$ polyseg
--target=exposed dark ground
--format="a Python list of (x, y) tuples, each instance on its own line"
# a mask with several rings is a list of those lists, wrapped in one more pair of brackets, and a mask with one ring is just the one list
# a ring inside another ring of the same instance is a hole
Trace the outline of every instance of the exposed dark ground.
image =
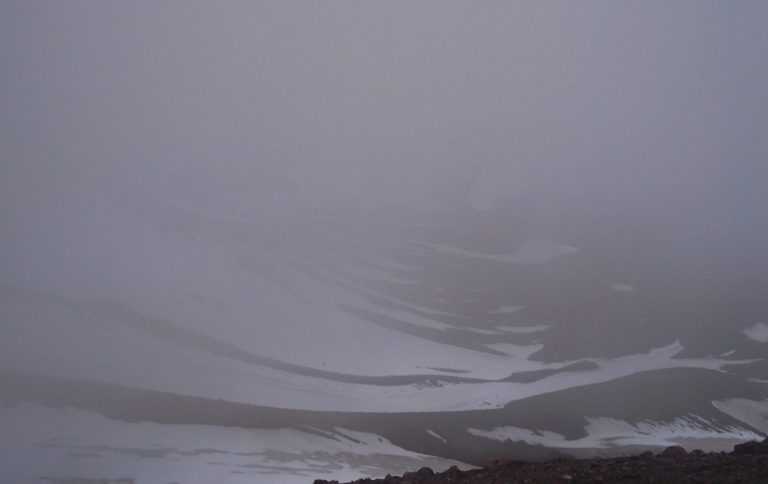
[[(508, 425), (561, 433), (566, 439), (577, 439), (586, 436), (584, 415), (597, 415), (633, 422), (645, 419), (662, 422), (690, 414), (704, 418), (717, 428), (741, 425), (739, 421), (718, 411), (710, 402), (736, 397), (758, 400), (766, 399), (764, 386), (712, 370), (679, 368), (644, 372), (609, 382), (591, 385), (589, 393), (578, 387), (511, 402), (504, 408), (453, 412), (409, 413), (368, 413), (328, 412), (282, 409), (139, 389), (101, 382), (0, 371), (0, 404), (10, 405), (31, 401), (50, 407), (72, 407), (97, 412), (108, 418), (134, 422), (143, 421), (167, 424), (188, 424), (251, 428), (310, 428), (332, 430), (338, 427), (376, 434), (403, 448), (428, 455), (434, 455), (480, 466), (494, 460), (513, 458), (528, 461), (540, 461), (567, 456), (558, 450), (520, 442), (501, 442), (471, 435), (466, 428), (488, 429)], [(428, 435), (428, 428), (446, 438), (445, 442)], [(635, 452), (639, 449), (617, 448), (613, 454)], [(666, 395), (664, 405), (659, 404), (657, 395)]]
[[(382, 479), (359, 479), (353, 484), (374, 483), (389, 484), (496, 483), (503, 484), (520, 483), (533, 484), (556, 483), (697, 483), (768, 483), (768, 438), (761, 443), (751, 442), (737, 445), (732, 452), (707, 453), (695, 450), (689, 453), (681, 447), (670, 447), (657, 455), (649, 451), (639, 455), (628, 457), (580, 459), (559, 459), (541, 462), (510, 461), (483, 468), (463, 471), (453, 467), (444, 472), (436, 473), (427, 468), (397, 476), (389, 476)], [(316, 480), (314, 484), (337, 484), (337, 481)]]

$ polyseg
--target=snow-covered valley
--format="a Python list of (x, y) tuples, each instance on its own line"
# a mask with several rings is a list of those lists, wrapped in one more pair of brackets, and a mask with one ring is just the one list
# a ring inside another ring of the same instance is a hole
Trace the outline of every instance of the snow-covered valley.
[[(116, 247), (125, 235), (99, 225), (82, 242), (112, 283), (106, 286), (84, 277), (81, 285), (54, 287), (48, 278), (0, 289), (2, 327), (0, 366), (9, 381), (0, 418), (21, 428), (33, 421), (27, 440), (4, 440), (4, 455), (40, 454), (51, 470), (35, 470), (39, 478), (122, 478), (118, 470), (130, 468), (135, 482), (150, 482), (161, 474), (180, 482), (255, 482), (299, 482), (321, 474), (337, 479), (397, 472), (425, 461), (437, 469), (461, 462), (477, 465), (496, 453), (538, 458), (564, 453), (610, 453), (673, 442), (717, 448), (764, 435), (768, 386), (760, 382), (760, 341), (738, 327), (716, 352), (690, 351), (688, 334), (669, 327), (662, 337), (649, 328), (652, 343), (641, 350), (633, 340), (624, 352), (600, 353), (600, 329), (590, 329), (591, 320), (542, 319), (540, 302), (566, 310), (580, 299), (597, 297), (619, 325), (637, 325), (643, 288), (615, 291), (618, 274), (574, 286), (557, 281), (541, 285), (536, 280), (580, 270), (581, 250), (538, 238), (510, 244), (509, 256), (476, 248), (450, 248), (449, 241), (432, 242), (436, 227), (414, 230), (413, 215), (406, 224), (396, 216), (376, 224), (349, 217), (342, 225), (317, 216), (309, 222), (284, 219), (265, 232), (268, 222), (177, 202), (154, 212), (133, 208), (124, 218), (132, 218), (134, 242), (101, 257), (99, 247)], [(681, 408), (656, 415), (622, 411), (623, 400), (610, 414), (599, 410), (568, 411), (561, 395), (589, 395), (596, 400), (604, 385), (630, 386), (635, 375), (652, 375), (651, 384), (673, 377), (680, 370), (715, 377), (717, 394), (692, 396), (674, 387), (666, 389), (669, 407), (678, 398), (706, 409), (697, 413)], [(116, 384), (129, 392), (154, 391), (180, 400), (202, 398), (211, 413), (232, 414), (215, 403), (246, 405), (240, 418), (196, 422), (196, 414), (176, 423), (139, 394), (129, 399), (143, 409), (135, 422), (120, 413), (104, 416), (110, 405), (100, 400), (108, 388), (70, 400), (46, 391), (38, 376), (93, 385)], [(583, 323), (583, 352), (561, 360), (541, 356), (543, 349)], [(277, 427), (248, 420), (270, 408), (294, 411)], [(465, 220), (448, 218), (442, 231), (462, 238)], [(538, 399), (542, 415), (530, 421), (530, 410), (510, 411)], [(3, 463), (16, 475), (24, 475), (23, 460), (11, 457)], [(318, 417), (323, 411), (347, 416), (339, 420)], [(37, 388), (22, 398), (25, 381)]]
[(716, 451), (768, 435), (768, 159), (765, 88), (768, 2), (522, 2), (146, 1), (116, 2), (3, 0), (0, 4), (0, 484), (286, 484), (402, 474), (426, 466), (439, 470), (513, 460), (622, 455), (678, 445)]

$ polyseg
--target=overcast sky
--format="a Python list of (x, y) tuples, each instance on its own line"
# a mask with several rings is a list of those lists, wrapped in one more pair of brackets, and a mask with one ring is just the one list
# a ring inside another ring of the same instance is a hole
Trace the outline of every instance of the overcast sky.
[(56, 207), (58, 217), (80, 217), (76, 209), (66, 211), (71, 196), (87, 196), (90, 204), (114, 193), (138, 199), (192, 189), (216, 194), (275, 195), (284, 200), (317, 200), (336, 195), (366, 203), (392, 200), (444, 204), (460, 210), (490, 210), (506, 195), (539, 213), (604, 214), (602, 220), (620, 224), (629, 217), (650, 230), (673, 230), (681, 224), (694, 223), (701, 235), (714, 226), (751, 243), (755, 252), (768, 224), (768, 158), (768, 64), (766, 60), (768, 5), (765, 1), (509, 2), (389, 1), (129, 2), (4, 0), (0, 5), (0, 207), (5, 257), (13, 257), (42, 232), (27, 229), (32, 218)]

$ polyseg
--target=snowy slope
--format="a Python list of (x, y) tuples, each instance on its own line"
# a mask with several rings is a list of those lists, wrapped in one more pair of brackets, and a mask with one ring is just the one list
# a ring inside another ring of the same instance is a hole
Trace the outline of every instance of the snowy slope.
[[(312, 429), (326, 425), (320, 435), (302, 430), (302, 422), (289, 420), (281, 430), (236, 420), (211, 424), (220, 432), (254, 440), (253, 450), (227, 450), (229, 471), (256, 466), (276, 482), (333, 468), (332, 478), (392, 472), (433, 456), (478, 464), (493, 455), (541, 458), (561, 452), (603, 452), (682, 441), (705, 442), (716, 448), (764, 435), (768, 393), (762, 306), (754, 303), (732, 313), (711, 287), (669, 289), (665, 271), (644, 265), (642, 254), (607, 256), (604, 247), (580, 247), (578, 234), (560, 230), (526, 236), (503, 224), (504, 212), (467, 213), (395, 207), (382, 211), (334, 205), (281, 213), (267, 205), (200, 203), (181, 197), (127, 204), (123, 200), (95, 205), (76, 200), (85, 216), (75, 226), (65, 226), (43, 209), (30, 211), (37, 223), (11, 237), (31, 242), (24, 251), (4, 254), (6, 270), (0, 290), (0, 369), (34, 378), (41, 375), (162, 392), (172, 398), (202, 398), (264, 408), (344, 412), (342, 420), (314, 419)], [(136, 455), (109, 449), (161, 448), (173, 449), (136, 467), (134, 479), (172, 470), (168, 458), (186, 460), (182, 471), (214, 479), (219, 468), (202, 463), (196, 448), (178, 447), (187, 437), (169, 437), (199, 431), (195, 417), (182, 424), (159, 421), (160, 428), (102, 420), (107, 407), (89, 406), (87, 399), (68, 403), (89, 413), (38, 408), (53, 402), (44, 392), (28, 395), (2, 411), (3, 422), (49, 418), (64, 425), (100, 426), (135, 436), (136, 441), (70, 442), (68, 452), (57, 446), (39, 447), (40, 440), (62, 437), (44, 431), (29, 441), (2, 444), (12, 453), (53, 452), (57, 477), (81, 464), (90, 470), (119, 468), (109, 459), (134, 459)], [(638, 413), (617, 400), (612, 411), (590, 407), (598, 400), (646, 387), (634, 376), (654, 374), (653, 381), (673, 378), (679, 385), (665, 387), (666, 413), (649, 404)], [(717, 375), (717, 395), (689, 395), (685, 389), (695, 372)], [(346, 455), (333, 436), (337, 427), (364, 434)], [(563, 395), (580, 395), (587, 400), (565, 412)], [(288, 447), (293, 451), (290, 469), (274, 464)], [(374, 460), (366, 458), (379, 440), (385, 439)], [(532, 401), (545, 413), (532, 419)], [(154, 431), (172, 440), (158, 444)], [(739, 325), (728, 320), (739, 313)]]
[(340, 480), (352, 480), (361, 476), (382, 477), (392, 471), (404, 472), (424, 466), (443, 468), (461, 463), (407, 451), (376, 435), (341, 428), (325, 431), (309, 428), (249, 429), (195, 425), (167, 425), (147, 422), (131, 423), (108, 419), (96, 413), (67, 408), (55, 409), (33, 404), (0, 408), (0, 417), (6, 425), (0, 440), (0, 467), (4, 481), (29, 483), (71, 479), (128, 479), (137, 484), (152, 484), (161, 479), (192, 484), (208, 484), (213, 482), (242, 483), (266, 482), (288, 484), (310, 482), (319, 477)]

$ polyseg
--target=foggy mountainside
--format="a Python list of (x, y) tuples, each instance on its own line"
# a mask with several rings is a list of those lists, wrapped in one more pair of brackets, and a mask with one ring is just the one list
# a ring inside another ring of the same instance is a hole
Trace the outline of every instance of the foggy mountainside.
[(421, 467), (466, 469), (493, 461), (622, 455), (671, 446), (717, 450), (768, 437), (768, 67), (768, 2), (621, 2), (243, 2), (54, 2), (4, 0), (0, 2), (0, 483), (295, 483), (401, 474)]

